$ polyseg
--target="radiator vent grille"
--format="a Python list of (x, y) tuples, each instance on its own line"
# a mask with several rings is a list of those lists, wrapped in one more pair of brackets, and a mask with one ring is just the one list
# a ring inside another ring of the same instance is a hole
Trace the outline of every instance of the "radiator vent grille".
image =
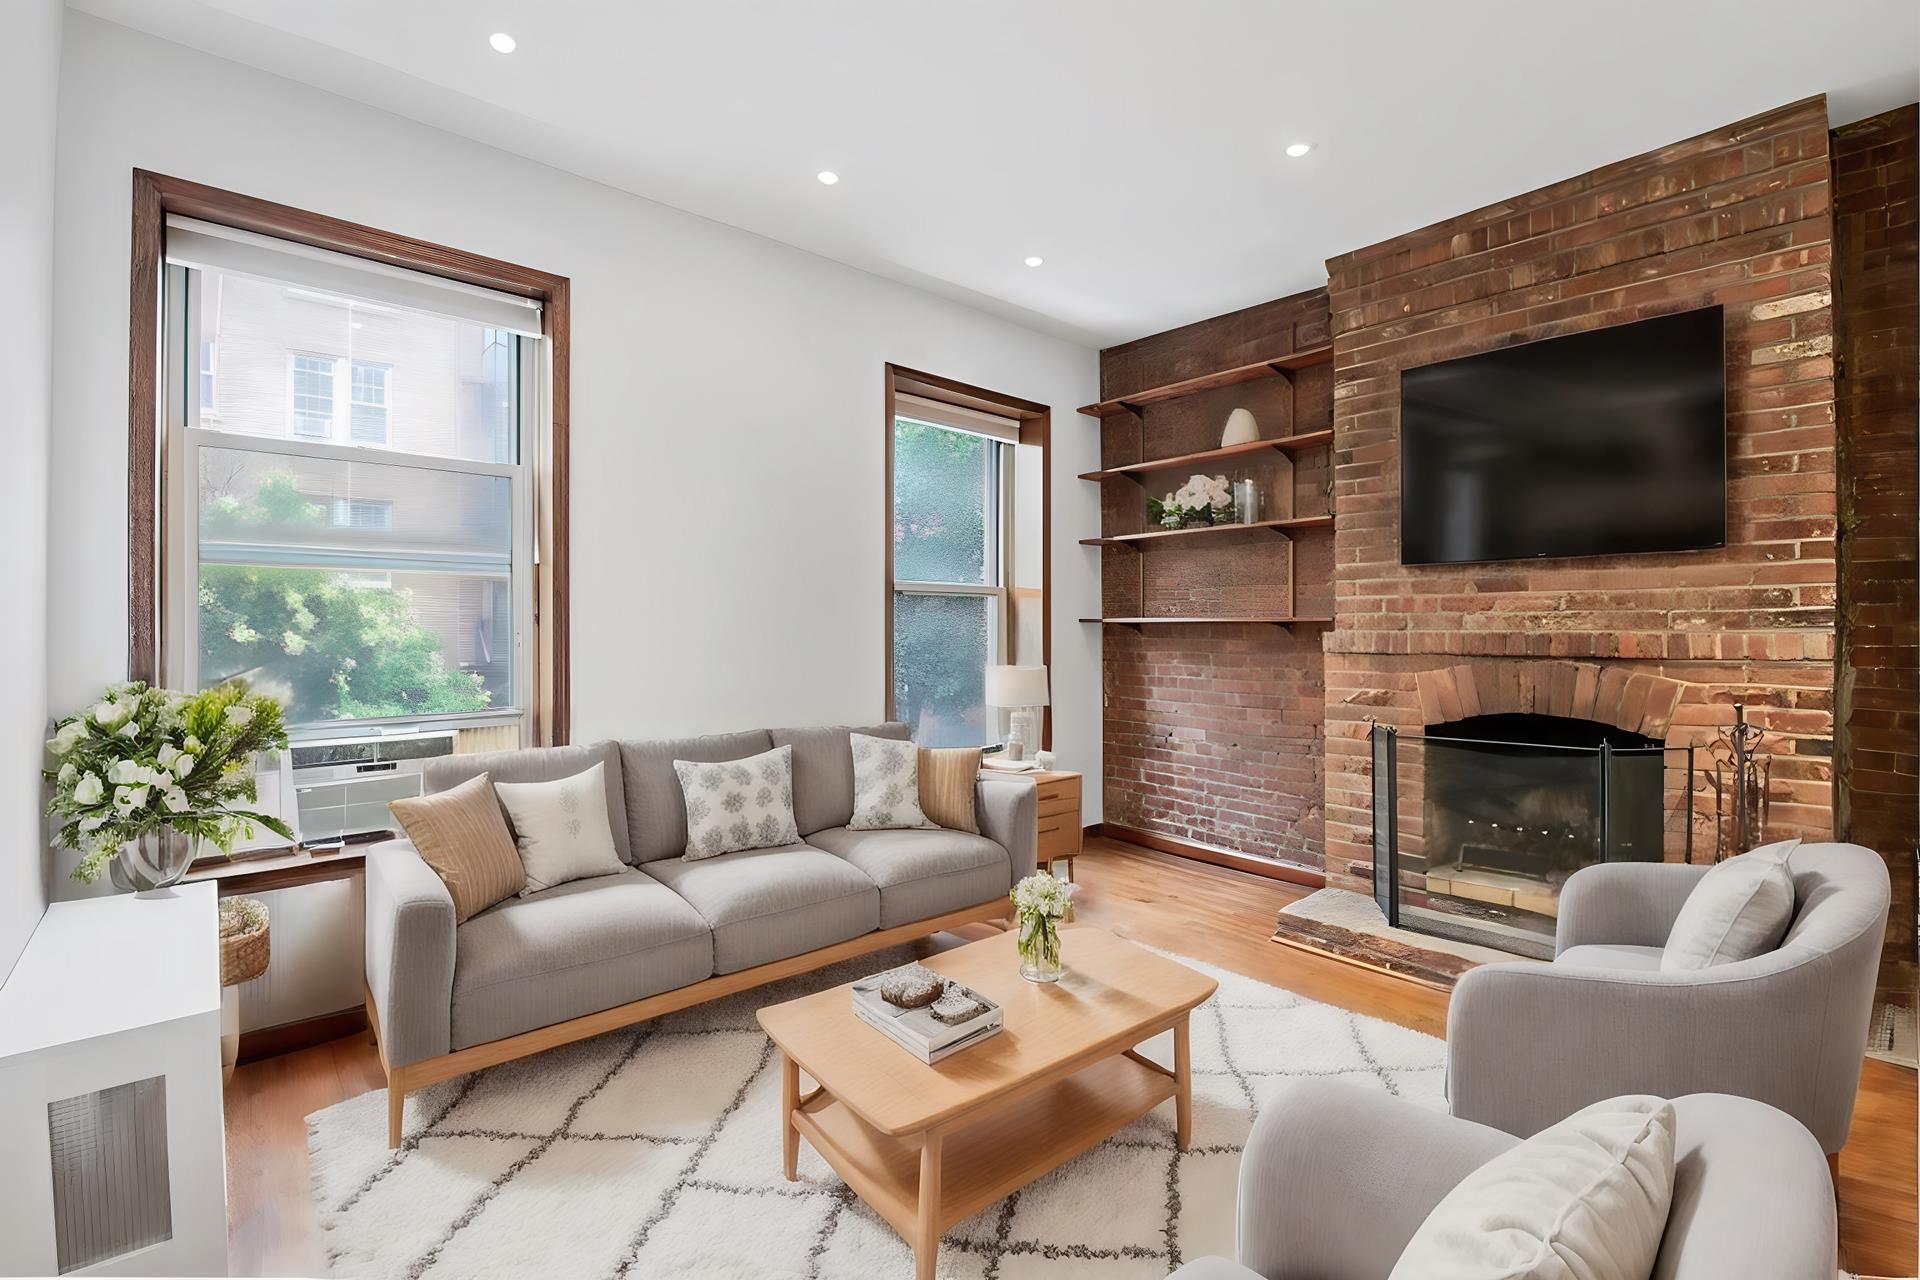
[(63, 1275), (172, 1238), (168, 1164), (165, 1077), (158, 1076), (48, 1103), (48, 1117), (58, 1270)]

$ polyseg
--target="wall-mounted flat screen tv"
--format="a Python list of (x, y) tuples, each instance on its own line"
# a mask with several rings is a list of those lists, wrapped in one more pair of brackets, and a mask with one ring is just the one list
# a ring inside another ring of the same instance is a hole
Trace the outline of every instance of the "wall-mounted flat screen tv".
[(1712, 307), (1554, 338), (1405, 370), (1401, 377), (1401, 560), (1408, 565), (1695, 550), (1723, 546), (1726, 539), (1725, 353), (1722, 309)]

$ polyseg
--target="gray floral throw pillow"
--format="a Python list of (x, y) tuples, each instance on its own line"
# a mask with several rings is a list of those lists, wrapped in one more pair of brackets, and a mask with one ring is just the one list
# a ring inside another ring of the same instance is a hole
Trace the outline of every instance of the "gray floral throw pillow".
[(849, 736), (854, 770), (854, 808), (848, 829), (933, 828), (920, 806), (917, 775), (919, 748), (912, 742), (853, 733)]
[(740, 850), (797, 844), (799, 838), (792, 807), (791, 746), (784, 746), (741, 760), (714, 763), (674, 760), (674, 766), (683, 794), (687, 817), (687, 841), (684, 860), (697, 860)]

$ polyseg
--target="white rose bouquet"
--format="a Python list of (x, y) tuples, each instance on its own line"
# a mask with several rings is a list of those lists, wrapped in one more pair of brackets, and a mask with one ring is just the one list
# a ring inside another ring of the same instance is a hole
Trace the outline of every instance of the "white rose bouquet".
[(1167, 528), (1179, 528), (1195, 524), (1204, 525), (1233, 523), (1233, 504), (1231, 490), (1226, 477), (1195, 474), (1177, 490), (1158, 498), (1148, 498), (1149, 514), (1155, 523)]
[(46, 812), (61, 821), (58, 840), (83, 854), (73, 877), (91, 884), (122, 845), (163, 827), (231, 853), (234, 843), (260, 825), (290, 840), (292, 832), (281, 819), (246, 808), (258, 801), (252, 763), (257, 754), (287, 747), (281, 703), (232, 682), (189, 696), (133, 682), (110, 686), (97, 703), (58, 722), (47, 747), (56, 764), (43, 773), (54, 792)]
[(1009, 895), (1015, 912), (1017, 932), (1016, 946), (1022, 961), (1022, 975), (1036, 980), (1049, 981), (1057, 979), (1061, 971), (1059, 925), (1070, 913), (1074, 887), (1045, 872), (1037, 872), (1019, 881)]

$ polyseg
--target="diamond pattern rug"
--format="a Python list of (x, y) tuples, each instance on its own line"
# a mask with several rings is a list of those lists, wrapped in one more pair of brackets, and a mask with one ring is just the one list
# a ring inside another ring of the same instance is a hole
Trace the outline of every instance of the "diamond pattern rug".
[[(313, 1189), (335, 1275), (375, 1277), (801, 1277), (825, 1279), (912, 1276), (911, 1251), (802, 1141), (799, 1182), (782, 1178), (776, 1054), (754, 1019), (755, 1009), (915, 958), (903, 948), (858, 959), (433, 1087), (408, 1098), (405, 1143), (395, 1152), (385, 1145), (385, 1092), (364, 1094), (308, 1117)], [(942, 1280), (1157, 1280), (1193, 1256), (1233, 1252), (1236, 1180), (1242, 1145), (1261, 1103), (1295, 1079), (1337, 1078), (1442, 1108), (1443, 1044), (1435, 1038), (1319, 1003), (1200, 962), (1175, 957), (1220, 981), (1217, 995), (1193, 1014), (1194, 1134), (1189, 1152), (1175, 1149), (1171, 1101), (1083, 1156), (950, 1230), (939, 1254)], [(1146, 1056), (1171, 1063), (1171, 1035), (1146, 1042)]]

